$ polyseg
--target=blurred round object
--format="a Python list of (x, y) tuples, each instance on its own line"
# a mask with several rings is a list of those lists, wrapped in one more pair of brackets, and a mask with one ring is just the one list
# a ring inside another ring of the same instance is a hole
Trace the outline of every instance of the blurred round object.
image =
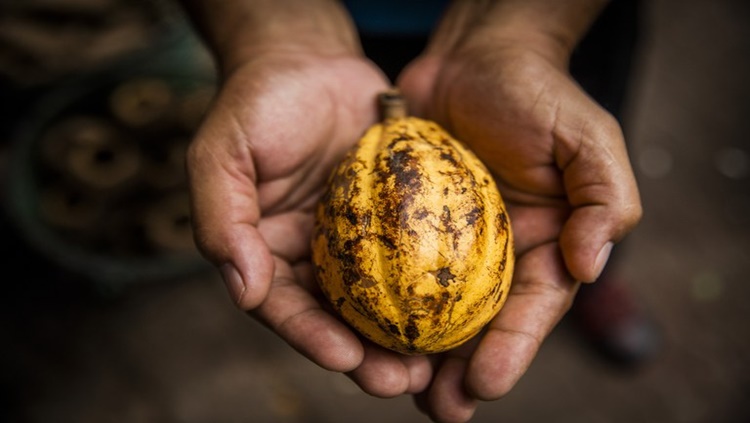
[(672, 171), (673, 161), (672, 154), (665, 148), (657, 146), (651, 146), (643, 149), (638, 156), (638, 165), (641, 172), (647, 176), (655, 179), (667, 176)]
[(75, 147), (105, 143), (117, 137), (115, 128), (103, 119), (90, 116), (71, 116), (51, 125), (41, 138), (39, 148), (41, 157), (47, 165), (57, 168), (65, 164), (65, 158), (71, 149)]
[(132, 63), (74, 80), (53, 90), (39, 100), (26, 119), (18, 126), (8, 162), (8, 215), (30, 245), (65, 271), (81, 276), (109, 292), (115, 292), (129, 285), (160, 281), (187, 276), (211, 268), (199, 255), (193, 244), (188, 208), (184, 158), (188, 140), (194, 135), (176, 118), (181, 112), (177, 102), (189, 97), (196, 88), (210, 86), (212, 79), (204, 74), (173, 70), (174, 63), (162, 69), (154, 68), (154, 61), (148, 61), (142, 66), (132, 68)]
[(191, 252), (196, 250), (194, 244), (190, 219), (189, 198), (186, 192), (178, 192), (152, 205), (145, 215), (144, 222), (146, 238), (159, 250), (165, 252)]
[(176, 44), (186, 35), (184, 14), (176, 2), (161, 0), (150, 1), (136, 0), (17, 0), (0, 2), (0, 44), (3, 48), (0, 57), (0, 76), (22, 86), (34, 86), (58, 81), (75, 74), (85, 73), (158, 44), (163, 46)]
[(724, 287), (724, 282), (721, 274), (714, 269), (706, 269), (694, 275), (691, 281), (691, 295), (694, 301), (699, 302), (717, 301), (723, 295)]
[(72, 189), (60, 186), (50, 186), (40, 191), (39, 204), (39, 214), (43, 222), (53, 227), (68, 231), (74, 231), (78, 234), (88, 233), (92, 231), (102, 211), (102, 205), (92, 197)]
[(146, 162), (143, 176), (144, 182), (153, 188), (163, 190), (175, 188), (186, 183), (185, 161), (186, 151), (188, 142), (187, 139), (176, 139), (169, 142), (153, 144), (148, 147), (145, 152)]
[(166, 120), (171, 111), (174, 95), (168, 82), (160, 78), (144, 77), (125, 81), (115, 88), (110, 97), (110, 106), (114, 116), (121, 122), (131, 127), (140, 128), (156, 126), (162, 127), (168, 124)]
[(114, 138), (98, 138), (89, 140), (85, 143), (78, 144), (72, 147), (65, 156), (69, 173), (86, 187), (97, 190), (114, 190), (133, 182), (138, 176), (141, 165), (141, 158), (137, 147), (134, 143)]
[(747, 177), (750, 172), (750, 160), (747, 153), (741, 149), (732, 147), (726, 147), (728, 148), (723, 148), (716, 152), (714, 159), (715, 166), (720, 173), (724, 176), (731, 179), (741, 179)]

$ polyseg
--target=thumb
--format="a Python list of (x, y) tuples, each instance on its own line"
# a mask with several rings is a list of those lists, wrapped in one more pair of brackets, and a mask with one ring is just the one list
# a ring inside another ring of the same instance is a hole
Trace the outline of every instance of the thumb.
[[(561, 249), (567, 266), (573, 277), (583, 282), (593, 282), (601, 274), (613, 245), (633, 229), (641, 218), (642, 210), (637, 186), (626, 150), (623, 135), (618, 122), (604, 110), (587, 100), (589, 109), (586, 113), (578, 113), (574, 119), (561, 115), (554, 132), (556, 145), (555, 157), (563, 173), (565, 189), (573, 211), (564, 225), (560, 238)], [(573, 113), (577, 112), (574, 108), (570, 108)]]
[(266, 298), (274, 272), (274, 262), (269, 248), (257, 228), (261, 215), (257, 196), (255, 171), (249, 147), (237, 136), (233, 138), (220, 133), (214, 134), (208, 121), (189, 148), (187, 156), (187, 168), (190, 188), (192, 220), (196, 244), (201, 253), (220, 270), (230, 295), (239, 308), (248, 310), (256, 307)]

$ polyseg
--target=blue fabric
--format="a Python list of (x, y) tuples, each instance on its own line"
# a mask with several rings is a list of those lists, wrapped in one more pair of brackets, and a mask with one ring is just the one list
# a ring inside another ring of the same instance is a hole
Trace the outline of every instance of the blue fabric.
[(429, 34), (441, 16), (450, 0), (408, 0), (404, 1), (352, 0), (343, 1), (353, 18), (360, 32), (372, 35), (418, 35)]

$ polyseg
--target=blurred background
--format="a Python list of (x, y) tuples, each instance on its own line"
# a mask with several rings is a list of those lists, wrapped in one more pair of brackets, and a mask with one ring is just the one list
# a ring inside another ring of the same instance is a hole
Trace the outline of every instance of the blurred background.
[[(185, 146), (215, 92), (211, 60), (172, 2), (125, 0), (16, 0), (0, 5), (0, 182), (4, 204), (0, 229), (0, 260), (3, 268), (0, 304), (0, 421), (17, 422), (424, 422), (409, 398), (379, 399), (364, 395), (343, 375), (327, 372), (306, 361), (264, 328), (234, 308), (216, 274), (197, 255), (191, 243), (182, 160)], [(622, 246), (619, 269), (658, 326), (664, 342), (657, 357), (638, 369), (615, 367), (588, 347), (566, 320), (553, 332), (526, 376), (505, 399), (480, 406), (476, 422), (750, 422), (750, 118), (750, 3), (739, 0), (653, 0), (645, 3), (643, 31), (634, 80), (623, 117), (645, 209), (643, 221)]]

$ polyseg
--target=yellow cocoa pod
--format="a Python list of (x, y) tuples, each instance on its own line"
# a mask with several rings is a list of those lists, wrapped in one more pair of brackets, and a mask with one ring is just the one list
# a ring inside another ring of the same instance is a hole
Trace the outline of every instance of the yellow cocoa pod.
[[(332, 173), (326, 191), (317, 207), (312, 249), (317, 281), (333, 307), (347, 323), (375, 343), (404, 354), (437, 353), (456, 347), (478, 333), (499, 311), (507, 298), (514, 266), (513, 242), (510, 222), (502, 198), (489, 171), (473, 153), (434, 122), (404, 115), (397, 107), (395, 114), (370, 128)], [(391, 94), (386, 99), (398, 99)]]

